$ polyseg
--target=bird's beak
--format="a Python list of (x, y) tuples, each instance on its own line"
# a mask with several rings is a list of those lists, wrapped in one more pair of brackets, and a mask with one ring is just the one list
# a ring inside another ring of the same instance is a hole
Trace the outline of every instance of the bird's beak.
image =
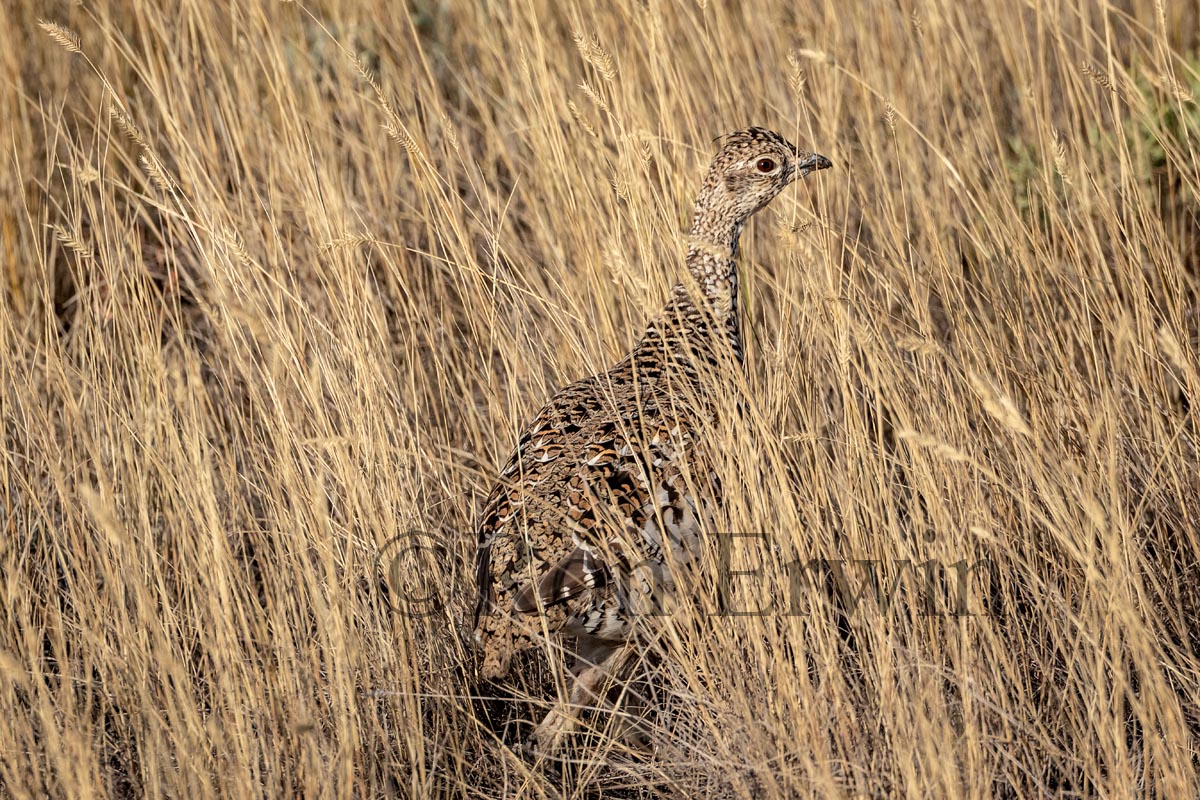
[(799, 177), (803, 178), (813, 171), (831, 168), (833, 163), (826, 157), (815, 153), (796, 163), (796, 169)]

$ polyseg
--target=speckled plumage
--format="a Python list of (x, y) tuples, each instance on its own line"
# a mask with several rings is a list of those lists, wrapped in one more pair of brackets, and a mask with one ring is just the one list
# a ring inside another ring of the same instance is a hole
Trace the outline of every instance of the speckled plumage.
[[(723, 349), (739, 361), (743, 358), (735, 261), (740, 233), (747, 219), (795, 179), (831, 165), (823, 156), (803, 152), (774, 132), (754, 127), (726, 136), (697, 197), (686, 261), (691, 280), (675, 286), (665, 307), (650, 323), (634, 349), (607, 372), (580, 380), (558, 392), (528, 426), (485, 504), (478, 533), (477, 578), (479, 594), (473, 630), (483, 656), (481, 674), (492, 679), (507, 673), (512, 656), (545, 634), (574, 639), (577, 659), (572, 701), (577, 704), (593, 693), (629, 636), (632, 616), (653, 604), (655, 591), (671, 589), (671, 573), (693, 553), (706, 510), (702, 497), (717, 495), (696, 430), (715, 414), (710, 399), (726, 387), (709, 386)], [(539, 745), (553, 749), (572, 716), (551, 714), (538, 730)]]

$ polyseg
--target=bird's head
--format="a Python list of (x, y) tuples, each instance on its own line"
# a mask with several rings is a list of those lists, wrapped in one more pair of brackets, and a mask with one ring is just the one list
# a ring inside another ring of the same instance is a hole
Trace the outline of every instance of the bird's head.
[(762, 128), (753, 127), (724, 136), (722, 145), (709, 170), (700, 200), (709, 212), (724, 218), (720, 221), (740, 223), (762, 208), (790, 183), (814, 171), (831, 167), (831, 161), (823, 155), (802, 151), (779, 134)]

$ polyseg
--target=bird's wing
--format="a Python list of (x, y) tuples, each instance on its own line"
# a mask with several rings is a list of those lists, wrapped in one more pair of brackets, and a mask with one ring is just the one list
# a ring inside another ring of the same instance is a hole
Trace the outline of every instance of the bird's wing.
[(590, 548), (579, 546), (547, 570), (537, 582), (525, 585), (514, 599), (514, 609), (520, 613), (529, 613), (564, 602), (586, 591), (603, 587), (609, 580), (609, 572), (606, 564), (592, 553)]

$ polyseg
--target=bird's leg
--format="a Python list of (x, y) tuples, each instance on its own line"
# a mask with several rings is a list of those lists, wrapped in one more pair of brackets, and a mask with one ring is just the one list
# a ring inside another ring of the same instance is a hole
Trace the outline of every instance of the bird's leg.
[[(550, 755), (557, 751), (564, 739), (578, 725), (580, 712), (583, 708), (596, 705), (601, 698), (600, 688), (609, 677), (618, 674), (619, 670), (612, 670), (614, 657), (618, 655), (621, 646), (612, 643), (586, 642), (580, 641), (581, 650), (571, 671), (571, 686), (567, 702), (551, 710), (534, 731), (537, 752), (542, 755)], [(627, 662), (627, 656), (623, 656), (614, 664), (622, 669)]]
[(578, 724), (580, 711), (593, 700), (597, 698), (597, 690), (609, 674), (602, 665), (594, 665), (586, 668), (578, 675), (571, 679), (572, 684), (567, 703), (552, 709), (538, 726), (534, 734), (538, 753), (542, 755), (550, 755), (558, 750), (566, 736), (572, 732)]
[[(626, 682), (612, 698), (612, 705), (618, 714), (614, 727), (614, 732), (625, 744), (632, 754), (650, 755), (654, 750), (654, 744), (650, 732), (642, 723), (649, 701), (645, 694)], [(628, 647), (620, 655), (611, 668), (613, 675), (627, 677), (637, 652), (636, 648)]]

